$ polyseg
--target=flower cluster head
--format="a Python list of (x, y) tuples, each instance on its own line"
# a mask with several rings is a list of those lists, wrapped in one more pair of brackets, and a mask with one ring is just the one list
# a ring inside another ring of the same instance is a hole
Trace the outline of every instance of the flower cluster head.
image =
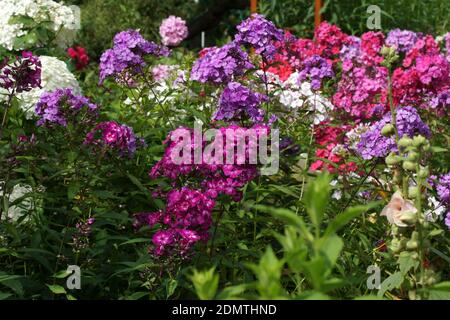
[(145, 58), (148, 54), (156, 57), (169, 55), (169, 50), (165, 47), (158, 45), (153, 42), (145, 40), (137, 30), (126, 30), (115, 35), (113, 48), (105, 51), (100, 58), (100, 83), (102, 83), (107, 77), (114, 76), (118, 78), (125, 78), (131, 75), (142, 72), (142, 68), (146, 65)]
[(159, 28), (159, 32), (161, 36), (163, 44), (167, 46), (176, 46), (180, 44), (188, 35), (188, 29), (185, 22), (182, 18), (171, 15), (167, 18), (163, 20)]
[(84, 125), (89, 125), (97, 117), (97, 106), (89, 101), (89, 99), (83, 96), (74, 94), (71, 88), (62, 88), (52, 92), (43, 93), (38, 103), (36, 104), (35, 113), (38, 117), (37, 125), (55, 125), (66, 126), (70, 123), (80, 125), (81, 120)]
[[(393, 137), (386, 137), (381, 134), (383, 127), (387, 124), (391, 123), (391, 113), (387, 113), (383, 118), (372, 125), (369, 130), (362, 134), (361, 139), (357, 146), (357, 152), (361, 155), (363, 159), (369, 159), (387, 156), (389, 152), (397, 150), (396, 144)], [(416, 109), (407, 105), (406, 107), (400, 107), (396, 113), (396, 125), (399, 137), (407, 136), (411, 138), (415, 135), (419, 134), (428, 138), (431, 136), (431, 132), (428, 126), (424, 123), (422, 121)]]
[(440, 92), (431, 99), (429, 104), (432, 109), (436, 109), (439, 111), (444, 111), (441, 113), (445, 113), (448, 112), (450, 105), (450, 88), (447, 89)]
[(322, 83), (323, 78), (334, 78), (334, 73), (332, 69), (332, 65), (327, 60), (323, 58), (318, 55), (313, 55), (305, 60), (302, 64), (302, 67), (298, 79), (300, 83), (308, 79), (311, 83), (311, 88), (314, 90), (320, 90)]
[(254, 48), (256, 53), (261, 55), (263, 58), (268, 59), (272, 58), (275, 53), (276, 49), (274, 42), (283, 39), (283, 32), (277, 28), (272, 22), (265, 19), (262, 15), (253, 13), (248, 19), (241, 22), (237, 27), (238, 32), (235, 37), (234, 41), (240, 45), (248, 45)]
[(445, 206), (450, 207), (450, 173), (446, 173), (448, 174), (443, 175), (440, 177), (436, 187), (439, 199)]
[(385, 41), (386, 45), (390, 46), (395, 48), (398, 53), (406, 53), (411, 50), (414, 45), (419, 37), (415, 32), (407, 30), (401, 30), (397, 28), (390, 31)]
[(329, 59), (339, 54), (344, 44), (348, 43), (350, 37), (343, 32), (342, 32), (340, 28), (334, 25), (329, 24), (328, 22), (324, 21), (318, 27), (315, 31), (314, 36), (315, 45), (317, 49), (321, 56)]
[(85, 48), (81, 46), (75, 46), (67, 49), (67, 52), (71, 59), (75, 62), (75, 66), (77, 70), (81, 70), (85, 68), (88, 65), (89, 61), (89, 57)]
[(242, 119), (244, 115), (249, 118), (254, 122), (260, 122), (263, 120), (264, 110), (260, 109), (261, 102), (269, 100), (265, 95), (251, 91), (250, 89), (236, 82), (230, 82), (222, 92), (219, 103), (219, 107), (213, 117), (214, 120), (233, 120)]
[(21, 57), (17, 57), (15, 62), (10, 65), (9, 66), (7, 58), (0, 62), (0, 88), (3, 88), (9, 91), (13, 90), (15, 93), (19, 93), (32, 90), (33, 88), (37, 88), (41, 86), (41, 63), (38, 57), (34, 56), (31, 52), (23, 51)]
[(162, 227), (154, 235), (152, 239), (154, 247), (154, 254), (157, 256), (177, 254), (184, 258), (188, 257), (189, 251), (194, 244), (200, 241), (206, 241), (209, 237), (209, 231), (212, 221), (212, 211), (216, 202), (200, 191), (186, 187), (180, 189), (173, 189), (167, 195), (167, 204), (165, 210), (161, 211), (146, 213), (138, 213), (135, 217), (135, 222), (134, 226), (138, 228), (145, 225), (152, 227), (158, 224)]
[(213, 48), (207, 52), (195, 62), (191, 72), (191, 79), (204, 83), (209, 82), (215, 84), (221, 84), (230, 82), (233, 77), (242, 75), (249, 69), (254, 67), (249, 60), (248, 54), (242, 50), (240, 46), (234, 42), (232, 42), (219, 48)]
[(131, 158), (134, 154), (138, 143), (143, 143), (140, 139), (136, 138), (132, 128), (128, 126), (120, 124), (114, 121), (109, 121), (105, 122), (102, 122), (96, 125), (93, 130), (88, 133), (83, 144), (96, 146), (105, 151), (112, 149), (117, 150), (122, 155), (127, 155)]

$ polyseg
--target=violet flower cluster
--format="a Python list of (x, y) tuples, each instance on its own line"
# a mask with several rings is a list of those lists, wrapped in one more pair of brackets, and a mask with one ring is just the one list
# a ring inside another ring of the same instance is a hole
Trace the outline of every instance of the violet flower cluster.
[(386, 45), (390, 46), (395, 48), (398, 53), (406, 53), (411, 50), (414, 45), (418, 39), (418, 35), (415, 32), (407, 30), (401, 30), (397, 28), (390, 31), (385, 41)]
[(332, 69), (332, 64), (325, 59), (318, 55), (314, 55), (309, 57), (302, 63), (302, 67), (298, 78), (299, 83), (300, 83), (308, 79), (311, 83), (311, 88), (314, 90), (319, 90), (321, 87), (323, 78), (334, 78), (334, 73)]
[(159, 32), (161, 36), (163, 44), (167, 46), (176, 46), (180, 44), (188, 35), (188, 29), (186, 25), (186, 21), (178, 17), (172, 15), (167, 18), (163, 20), (159, 28)]
[(131, 127), (112, 121), (105, 122), (102, 122), (96, 125), (86, 136), (84, 144), (94, 146), (103, 150), (117, 150), (121, 156), (127, 155), (131, 158), (134, 154), (138, 143), (143, 144), (142, 140), (136, 137)]
[(146, 65), (145, 58), (147, 55), (160, 56), (169, 56), (169, 50), (167, 47), (163, 47), (153, 42), (145, 40), (137, 30), (126, 30), (115, 35), (113, 48), (105, 51), (100, 58), (100, 85), (107, 77), (114, 76), (120, 79), (120, 77), (127, 77), (142, 72), (142, 67)]
[(256, 53), (261, 55), (264, 59), (272, 59), (277, 50), (275, 45), (275, 41), (281, 41), (283, 38), (283, 32), (274, 25), (271, 21), (267, 20), (260, 14), (252, 14), (249, 18), (241, 22), (237, 27), (238, 32), (235, 37), (234, 41), (240, 45), (248, 45), (254, 48)]
[(448, 173), (441, 176), (440, 176), (439, 180), (434, 181), (432, 185), (435, 185), (438, 196), (439, 199), (441, 203), (447, 210), (445, 221), (446, 226), (450, 229), (450, 173)]
[(89, 236), (91, 235), (92, 229), (91, 227), (95, 220), (94, 218), (90, 218), (84, 222), (80, 222), (76, 223), (76, 231), (72, 236), (72, 243), (75, 252), (79, 252), (80, 250), (85, 249), (89, 246)]
[(41, 87), (41, 63), (38, 57), (34, 56), (31, 52), (23, 51), (20, 57), (17, 57), (15, 62), (10, 65), (8, 63), (10, 59), (6, 58), (0, 62), (0, 88), (3, 88), (9, 91), (13, 90), (16, 93), (33, 90), (31, 89)]
[[(387, 113), (381, 120), (374, 123), (369, 130), (362, 134), (360, 142), (357, 145), (357, 152), (366, 160), (374, 158), (387, 156), (389, 152), (397, 150), (395, 139), (392, 137), (386, 137), (381, 134), (381, 131), (385, 125), (391, 123), (391, 113)], [(412, 107), (407, 106), (397, 109), (396, 118), (396, 124), (399, 137), (403, 137), (405, 135), (412, 138), (415, 135), (419, 134), (428, 138), (431, 136), (431, 132), (428, 126), (424, 123), (422, 121), (416, 110)]]
[(63, 89), (58, 89), (53, 92), (46, 92), (42, 94), (35, 108), (35, 113), (38, 117), (37, 125), (55, 125), (66, 126), (70, 123), (78, 125), (90, 125), (97, 116), (97, 106), (89, 101), (89, 99), (80, 95), (74, 95), (71, 88), (61, 88)]
[(242, 75), (249, 69), (254, 67), (252, 63), (249, 60), (248, 54), (241, 49), (234, 41), (219, 48), (213, 48), (209, 50), (194, 63), (191, 73), (191, 79), (204, 83), (209, 82), (215, 84), (222, 84), (230, 82), (233, 77)]
[(230, 82), (226, 87), (222, 93), (219, 102), (219, 107), (214, 116), (213, 117), (214, 120), (225, 120), (240, 119), (244, 116), (246, 116), (254, 122), (259, 122), (263, 121), (264, 114), (264, 110), (260, 109), (260, 106), (263, 101), (268, 101), (268, 97), (262, 94), (252, 91), (248, 88), (236, 82)]

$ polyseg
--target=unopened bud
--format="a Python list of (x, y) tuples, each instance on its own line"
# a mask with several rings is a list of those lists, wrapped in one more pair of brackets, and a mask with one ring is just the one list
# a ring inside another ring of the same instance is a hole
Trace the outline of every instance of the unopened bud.
[(410, 198), (416, 198), (419, 193), (418, 190), (419, 189), (415, 186), (413, 186), (408, 188), (408, 194)]
[(412, 145), (413, 140), (410, 138), (405, 136), (401, 138), (398, 143), (400, 147), (405, 147), (405, 148)]
[(425, 137), (418, 135), (420, 136), (415, 136), (413, 139), (413, 144), (415, 147), (419, 147), (425, 144), (426, 144), (427, 141)]
[(395, 131), (393, 125), (391, 124), (387, 124), (382, 128), (381, 133), (383, 136), (387, 137), (391, 136), (394, 132)]
[(420, 167), (420, 169), (418, 173), (419, 178), (424, 179), (426, 179), (429, 175), (429, 171), (428, 167)]
[(401, 160), (401, 158), (394, 153), (392, 152), (386, 157), (385, 161), (387, 165), (394, 165), (398, 164)]
[(410, 151), (408, 154), (407, 159), (413, 162), (417, 161), (419, 159), (419, 155), (418, 153), (414, 151)]
[(403, 169), (411, 171), (415, 171), (416, 169), (416, 164), (410, 161), (404, 161), (402, 166), (403, 168)]

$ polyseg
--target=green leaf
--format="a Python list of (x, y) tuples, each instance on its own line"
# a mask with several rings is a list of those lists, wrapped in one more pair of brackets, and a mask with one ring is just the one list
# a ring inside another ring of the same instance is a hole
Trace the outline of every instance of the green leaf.
[(72, 200), (77, 194), (80, 190), (81, 187), (79, 182), (75, 181), (76, 182), (71, 182), (68, 187), (67, 192), (67, 196), (69, 200)]
[(382, 297), (386, 291), (387, 291), (391, 290), (395, 288), (399, 288), (403, 282), (404, 278), (403, 274), (400, 272), (396, 272), (391, 275), (382, 282), (380, 286), (380, 290), (379, 290), (377, 295), (378, 297)]
[(309, 183), (304, 195), (304, 200), (307, 212), (312, 222), (316, 228), (319, 228), (325, 213), (325, 209), (327, 206), (329, 200), (330, 186), (330, 178), (328, 172), (325, 171), (313, 181)]
[(374, 202), (367, 205), (360, 205), (351, 207), (347, 209), (342, 213), (337, 215), (334, 219), (328, 226), (324, 234), (326, 236), (330, 235), (336, 232), (345, 225), (353, 219), (365, 212), (379, 205), (379, 202)]
[(209, 300), (214, 299), (217, 291), (219, 280), (219, 276), (215, 272), (215, 266), (210, 269), (205, 271), (198, 272), (195, 268), (190, 278), (194, 285), (196, 293), (201, 300)]
[(405, 276), (411, 268), (417, 268), (419, 264), (419, 260), (418, 262), (417, 260), (412, 258), (412, 254), (411, 253), (406, 251), (402, 251), (398, 259), (399, 269), (400, 267), (400, 272)]
[(433, 287), (429, 289), (429, 299), (432, 300), (450, 300), (450, 281), (447, 281), (436, 284)]
[(178, 281), (174, 279), (168, 279), (168, 281), (166, 283), (166, 299), (167, 299), (173, 295), (175, 291), (178, 286)]
[(329, 264), (329, 269), (326, 274), (329, 274), (334, 265), (335, 265), (340, 253), (344, 246), (344, 244), (342, 240), (339, 236), (335, 235), (326, 238), (325, 242), (322, 243), (320, 247), (320, 251), (323, 253), (327, 260)]
[(49, 288), (52, 293), (57, 294), (66, 294), (66, 291), (62, 286), (58, 285), (52, 285), (46, 284), (48, 288)]

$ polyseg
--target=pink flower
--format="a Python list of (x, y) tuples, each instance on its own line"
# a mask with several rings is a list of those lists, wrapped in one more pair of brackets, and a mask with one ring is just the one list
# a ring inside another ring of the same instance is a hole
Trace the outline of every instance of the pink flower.
[(172, 15), (167, 18), (163, 20), (160, 26), (159, 31), (162, 38), (162, 43), (167, 46), (176, 46), (180, 44), (188, 35), (188, 29), (186, 25), (186, 21), (178, 17)]
[(400, 227), (408, 227), (404, 220), (411, 214), (415, 214), (417, 211), (412, 201), (403, 199), (401, 192), (397, 190), (393, 195), (390, 201), (387, 205), (382, 211), (380, 215), (382, 216), (386, 216), (390, 224), (394, 224)]

